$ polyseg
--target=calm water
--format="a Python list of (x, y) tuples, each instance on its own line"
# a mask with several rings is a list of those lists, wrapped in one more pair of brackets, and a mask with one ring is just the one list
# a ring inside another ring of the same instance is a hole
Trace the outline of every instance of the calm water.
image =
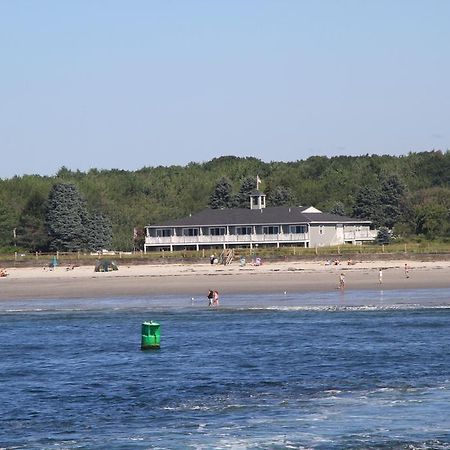
[[(15, 449), (397, 449), (450, 449), (450, 290), (319, 293), (305, 295), (237, 296), (222, 298), (220, 310), (207, 309), (205, 299), (167, 297), (69, 301), (5, 302), (0, 305), (0, 448)], [(140, 325), (150, 318), (162, 324), (162, 349), (157, 351), (140, 352)]]

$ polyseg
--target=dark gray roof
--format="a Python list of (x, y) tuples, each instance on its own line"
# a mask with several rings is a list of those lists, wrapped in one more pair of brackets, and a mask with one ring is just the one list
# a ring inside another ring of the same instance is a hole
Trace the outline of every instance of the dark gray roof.
[(331, 222), (336, 223), (350, 223), (369, 224), (372, 222), (326, 213), (303, 213), (308, 207), (291, 207), (281, 206), (279, 207), (269, 207), (262, 209), (237, 208), (229, 209), (205, 209), (188, 217), (168, 221), (158, 224), (153, 224), (148, 226), (155, 227), (204, 226), (245, 225), (274, 224), (321, 223)]

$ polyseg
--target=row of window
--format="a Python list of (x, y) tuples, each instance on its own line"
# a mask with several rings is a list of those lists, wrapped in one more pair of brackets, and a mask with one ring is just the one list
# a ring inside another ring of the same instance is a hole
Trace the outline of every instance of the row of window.
[[(262, 234), (268, 235), (272, 235), (279, 234), (280, 230), (280, 226), (262, 226)], [(307, 225), (293, 225), (289, 227), (289, 233), (300, 234), (307, 233)], [(209, 230), (209, 236), (221, 236), (226, 234), (226, 227), (210, 227)], [(252, 226), (243, 226), (241, 227), (235, 227), (235, 235), (248, 235), (252, 234)], [(182, 228), (182, 236), (198, 236), (200, 233), (199, 228)], [(168, 228), (162, 229), (156, 229), (156, 237), (168, 237), (172, 236), (172, 229)]]

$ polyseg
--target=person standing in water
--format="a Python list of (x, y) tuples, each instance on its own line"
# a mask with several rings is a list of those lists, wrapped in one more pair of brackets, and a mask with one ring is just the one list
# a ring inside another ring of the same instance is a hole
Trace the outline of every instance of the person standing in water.
[(210, 289), (207, 296), (208, 300), (208, 305), (209, 307), (213, 306), (214, 292), (211, 290)]
[(217, 290), (216, 289), (213, 293), (213, 306), (219, 306), (219, 295)]
[(383, 280), (383, 275), (382, 268), (379, 269), (379, 274), (378, 278), (379, 280), (379, 284), (382, 284)]
[(339, 289), (343, 290), (345, 287), (345, 277), (344, 273), (341, 273), (339, 277)]

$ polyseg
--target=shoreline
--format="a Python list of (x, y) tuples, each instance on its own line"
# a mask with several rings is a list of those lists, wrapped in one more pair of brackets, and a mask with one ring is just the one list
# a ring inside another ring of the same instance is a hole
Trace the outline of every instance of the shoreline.
[[(80, 266), (73, 269), (66, 267), (56, 267), (53, 271), (46, 268), (5, 268), (9, 276), (0, 278), (0, 301), (46, 299), (105, 298), (111, 297), (118, 298), (136, 296), (151, 297), (157, 295), (185, 295), (206, 296), (209, 289), (218, 290), (222, 296), (229, 294), (240, 294), (283, 293), (333, 291), (337, 289), (340, 273), (344, 273), (346, 281), (345, 290), (373, 290), (450, 288), (450, 261), (376, 260), (378, 261), (359, 261), (350, 266), (345, 262), (335, 266), (313, 261), (269, 262), (259, 266), (246, 265), (242, 267), (236, 262), (228, 266), (203, 264), (123, 265), (115, 272), (96, 273), (93, 266)], [(404, 263), (408, 263), (409, 279), (405, 274)], [(379, 268), (383, 270), (382, 285), (379, 281)]]

